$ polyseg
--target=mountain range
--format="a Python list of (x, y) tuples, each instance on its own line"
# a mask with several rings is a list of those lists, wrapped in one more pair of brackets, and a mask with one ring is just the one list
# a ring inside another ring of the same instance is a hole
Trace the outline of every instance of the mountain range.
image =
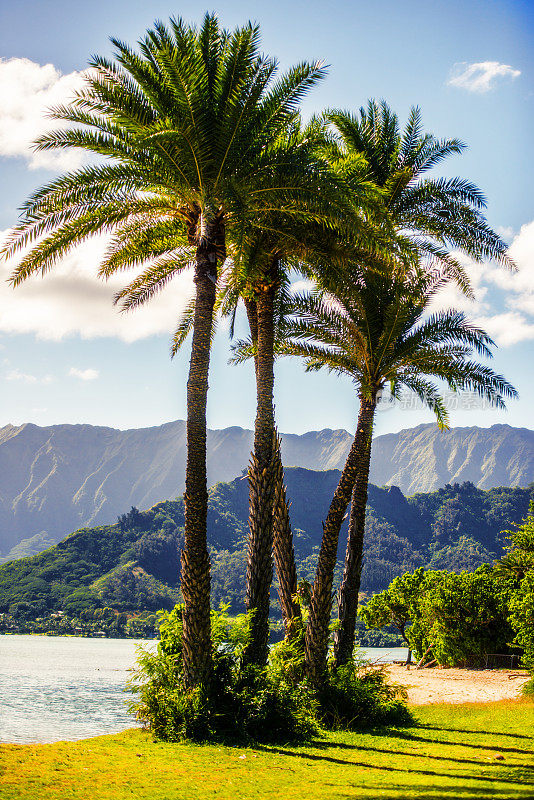
[[(32, 424), (0, 428), (0, 560), (7, 560), (39, 552), (77, 528), (111, 523), (129, 507), (147, 508), (163, 500), (180, 496), (184, 487), (186, 434), (184, 421), (175, 421), (156, 427), (126, 430), (80, 424), (42, 427)], [(432, 491), (447, 484), (468, 481), (481, 488), (526, 486), (534, 480), (534, 431), (502, 425), (485, 428), (472, 427), (440, 432), (435, 425), (429, 424), (374, 438), (371, 480), (377, 485), (397, 485), (405, 495)], [(285, 464), (315, 470), (342, 469), (352, 438), (347, 431), (326, 429), (301, 435), (287, 434), (282, 435), (282, 455)], [(208, 431), (208, 478), (210, 485), (239, 476), (246, 467), (252, 445), (252, 432), (237, 427)]]
[[(104, 609), (128, 616), (172, 607), (179, 598), (180, 563), (179, 552), (183, 545), (184, 505), (181, 499), (165, 501), (144, 512), (134, 509), (120, 516), (116, 524), (80, 529), (47, 550), (32, 557), (15, 560), (0, 566), (0, 619), (9, 626), (29, 623), (61, 612), (73, 619)], [(525, 517), (534, 489), (514, 488), (477, 489), (472, 483), (450, 485), (437, 491), (406, 498), (397, 487), (370, 487), (366, 520), (365, 559), (361, 590), (371, 593), (385, 588), (396, 575), (421, 567), (452, 570), (473, 569), (502, 555), (506, 534), (501, 533)], [(246, 481), (237, 478), (228, 483), (217, 483), (209, 491), (208, 538), (210, 547), (212, 600), (216, 607), (220, 602), (229, 603), (232, 612), (242, 611), (245, 579), (248, 490)], [(298, 468), (287, 468), (286, 479), (299, 577), (312, 581), (322, 534), (322, 522), (340, 473), (335, 470), (316, 472)], [(340, 581), (346, 538), (346, 520), (340, 537), (336, 583)], [(273, 616), (281, 614), (274, 603)]]

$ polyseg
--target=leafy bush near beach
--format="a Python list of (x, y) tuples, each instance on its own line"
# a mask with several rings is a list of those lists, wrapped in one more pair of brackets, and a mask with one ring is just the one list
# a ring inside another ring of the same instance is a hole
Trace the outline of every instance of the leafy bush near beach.
[[(510, 621), (515, 633), (515, 641), (523, 650), (522, 664), (534, 675), (534, 570), (530, 570), (522, 580), (519, 588), (512, 596), (510, 603)], [(534, 685), (532, 693), (534, 695)]]
[(282, 668), (262, 669), (242, 666), (242, 656), (250, 635), (250, 617), (244, 614), (230, 619), (225, 609), (212, 612), (212, 634), (214, 669), (210, 686), (188, 690), (184, 688), (182, 665), (182, 606), (177, 606), (171, 613), (164, 615), (160, 630), (161, 637), (156, 653), (141, 651), (137, 670), (129, 686), (138, 695), (138, 700), (133, 702), (132, 708), (138, 719), (147, 725), (157, 738), (167, 741), (217, 739), (271, 741), (307, 740), (317, 731), (315, 699), (304, 681), (292, 683)]
[(228, 740), (268, 742), (307, 741), (324, 726), (330, 729), (355, 729), (392, 723), (405, 724), (411, 720), (398, 687), (387, 686), (384, 671), (367, 669), (362, 663), (354, 663), (336, 671), (330, 669), (320, 690), (313, 689), (304, 678), (303, 650), (299, 642), (282, 642), (272, 648), (268, 668), (243, 667), (242, 656), (250, 635), (250, 615), (229, 616), (225, 607), (212, 613), (212, 634), (214, 670), (210, 686), (188, 690), (184, 688), (182, 665), (182, 607), (178, 606), (171, 612), (163, 615), (160, 630), (161, 639), (155, 652), (140, 649), (138, 664), (129, 686), (137, 696), (130, 708), (158, 739), (166, 741), (197, 740)]
[[(531, 502), (528, 514), (521, 525), (517, 526), (514, 530), (507, 531), (509, 544), (505, 555), (498, 564), (498, 573), (505, 579), (515, 584), (509, 603), (510, 615), (509, 620), (515, 634), (514, 642), (523, 649), (523, 664), (534, 676), (534, 502)], [(531, 693), (534, 694), (534, 686)]]
[(387, 590), (376, 595), (359, 612), (368, 628), (394, 624), (418, 658), (425, 658), (426, 662), (436, 661), (439, 665), (456, 666), (468, 663), (470, 659), (488, 653), (506, 653), (515, 633), (508, 619), (510, 598), (514, 588), (513, 583), (487, 564), (471, 572), (425, 571), (421, 569), (412, 574), (406, 574), (395, 579)]
[(405, 704), (406, 693), (403, 687), (388, 684), (385, 670), (353, 661), (346, 664), (335, 670), (331, 669), (325, 682), (318, 693), (320, 722), (329, 730), (359, 730), (384, 725), (408, 725), (413, 720)]

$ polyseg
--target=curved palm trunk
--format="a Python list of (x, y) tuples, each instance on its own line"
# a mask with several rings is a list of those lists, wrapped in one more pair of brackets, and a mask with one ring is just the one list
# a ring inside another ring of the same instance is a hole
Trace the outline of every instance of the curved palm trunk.
[[(280, 447), (280, 439), (276, 435), (274, 452), (276, 473), (275, 480), (275, 494), (273, 502), (273, 546), (274, 560), (279, 587), (278, 592), (281, 608), (286, 638), (291, 638), (296, 631), (296, 622), (301, 619), (301, 606), (293, 599), (297, 590), (297, 575), (289, 510), (289, 505), (287, 501)], [(257, 344), (258, 338), (258, 322), (256, 301), (245, 298), (244, 302), (250, 329), (252, 341)], [(257, 354), (254, 358), (256, 377), (257, 379)]]
[(284, 481), (284, 476), (280, 450), (280, 441), (277, 436), (275, 453), (276, 467), (276, 485), (274, 501), (273, 542), (274, 557), (279, 586), (278, 593), (282, 614), (286, 639), (292, 639), (299, 628), (299, 622), (302, 618), (300, 604), (294, 599), (297, 591), (297, 575), (289, 509)]
[(360, 397), (360, 409), (356, 433), (326, 518), (323, 524), (323, 533), (311, 600), (305, 639), (306, 676), (315, 684), (320, 682), (326, 669), (328, 648), (329, 625), (332, 606), (332, 588), (340, 530), (358, 475), (359, 468), (367, 448), (369, 427), (373, 420), (376, 401), (374, 396), (370, 398)]
[(183, 660), (185, 681), (188, 688), (209, 683), (212, 666), (210, 612), (210, 563), (207, 545), (207, 508), (208, 504), (206, 454), (206, 440), (207, 436), (206, 413), (213, 311), (216, 297), (217, 251), (214, 244), (215, 236), (206, 236), (205, 240), (197, 249), (195, 272), (196, 297), (192, 347), (187, 388), (187, 454), (185, 492), (185, 545), (181, 555), (181, 585), (184, 602), (183, 621)]
[(339, 625), (334, 634), (334, 662), (336, 667), (346, 663), (351, 660), (354, 648), (356, 620), (358, 607), (358, 600), (363, 562), (363, 557), (365, 522), (370, 467), (373, 417), (365, 421), (368, 427), (366, 434), (367, 446), (360, 463), (356, 482), (353, 489), (344, 572), (338, 599), (338, 617)]
[(274, 407), (273, 399), (274, 381), (274, 297), (276, 289), (273, 283), (259, 293), (256, 300), (257, 322), (257, 354), (256, 358), (257, 412), (255, 426), (254, 448), (249, 467), (249, 531), (245, 604), (248, 611), (253, 612), (251, 627), (251, 638), (244, 655), (245, 663), (266, 664), (268, 655), (270, 590), (272, 581), (273, 565), (272, 559), (273, 539), (273, 507), (276, 479), (275, 461), (273, 457), (275, 448)]

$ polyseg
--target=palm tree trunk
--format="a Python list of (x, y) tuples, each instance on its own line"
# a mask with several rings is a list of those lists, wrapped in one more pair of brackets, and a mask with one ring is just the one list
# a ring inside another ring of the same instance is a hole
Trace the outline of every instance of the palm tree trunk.
[(254, 448), (249, 467), (249, 532), (245, 604), (248, 611), (252, 612), (251, 638), (244, 655), (244, 662), (262, 665), (267, 662), (268, 652), (270, 592), (273, 568), (272, 554), (273, 544), (273, 507), (276, 478), (274, 454), (275, 446), (274, 407), (273, 399), (274, 381), (274, 299), (276, 288), (274, 282), (258, 293), (256, 300), (257, 316), (257, 354), (256, 358), (257, 412), (255, 426)]
[(365, 522), (370, 467), (373, 418), (366, 419), (367, 430), (364, 434), (367, 444), (359, 465), (357, 479), (353, 489), (344, 572), (338, 599), (338, 619), (339, 625), (334, 634), (334, 662), (336, 667), (346, 663), (351, 660), (354, 648), (356, 620), (358, 607), (358, 600), (363, 562), (363, 557)]
[(278, 592), (285, 632), (285, 637), (288, 641), (294, 637), (299, 627), (299, 622), (302, 618), (300, 604), (294, 599), (297, 591), (297, 575), (291, 526), (280, 450), (280, 440), (277, 436), (275, 453), (276, 467), (276, 485), (274, 503), (273, 542), (274, 558), (279, 587)]
[[(274, 498), (273, 541), (274, 560), (279, 587), (278, 592), (282, 613), (286, 638), (292, 638), (296, 630), (296, 622), (301, 619), (301, 606), (293, 599), (297, 589), (297, 575), (289, 510), (284, 482), (283, 468), (280, 449), (280, 439), (276, 435), (275, 446), (275, 453), (276, 485)], [(257, 305), (256, 301), (246, 298), (244, 302), (250, 329), (252, 341), (257, 345), (258, 339), (258, 328)], [(257, 379), (257, 353), (254, 358), (256, 377)]]
[(376, 401), (374, 394), (371, 398), (360, 396), (360, 409), (356, 433), (326, 518), (323, 524), (323, 534), (311, 599), (305, 639), (306, 676), (316, 685), (320, 682), (326, 669), (328, 649), (329, 624), (332, 606), (332, 589), (334, 572), (336, 563), (340, 529), (358, 476), (358, 470), (367, 446), (369, 424), (373, 420)]
[[(256, 301), (249, 299), (244, 299), (244, 303), (251, 334), (251, 340), (257, 349), (258, 333), (257, 306)], [(254, 364), (256, 376), (257, 379), (257, 351), (254, 357)]]
[(207, 434), (206, 413), (213, 312), (216, 297), (217, 255), (214, 235), (210, 236), (208, 231), (197, 251), (194, 282), (196, 289), (195, 312), (191, 355), (187, 388), (187, 454), (185, 492), (185, 545), (181, 555), (181, 588), (184, 601), (183, 622), (183, 659), (185, 684), (190, 687), (209, 683), (212, 666), (210, 612), (210, 563), (207, 545), (207, 510), (208, 502), (206, 456), (206, 444)]

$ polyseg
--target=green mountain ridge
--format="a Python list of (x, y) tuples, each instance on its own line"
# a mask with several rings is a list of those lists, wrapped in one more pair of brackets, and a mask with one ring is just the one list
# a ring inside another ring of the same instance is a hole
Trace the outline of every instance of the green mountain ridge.
[[(0, 567), (0, 613), (16, 620), (31, 620), (59, 613), (78, 618), (86, 610), (108, 608), (129, 616), (171, 607), (179, 600), (179, 554), (183, 541), (184, 507), (181, 499), (164, 501), (142, 513), (134, 508), (111, 525), (80, 529), (40, 554), (10, 562)], [(534, 487), (481, 490), (470, 483), (449, 485), (434, 492), (405, 497), (397, 487), (370, 487), (367, 514), (365, 562), (361, 590), (368, 593), (383, 590), (396, 575), (421, 566), (454, 570), (473, 569), (502, 555), (504, 531), (525, 517)], [(243, 610), (248, 504), (247, 480), (238, 478), (229, 483), (217, 483), (210, 491), (208, 527), (212, 564), (212, 602), (228, 602), (233, 613)], [(316, 472), (300, 468), (288, 468), (286, 474), (299, 576), (311, 579), (322, 532), (322, 522), (339, 476), (338, 470)], [(343, 530), (339, 550), (338, 579), (341, 571), (347, 529)], [(276, 594), (273, 590), (273, 616), (278, 614)]]
[[(149, 428), (124, 430), (88, 425), (56, 425), (45, 427), (30, 424), (0, 427), (0, 562), (38, 553), (58, 541), (74, 529), (108, 524), (128, 507), (149, 508), (163, 499), (177, 497), (182, 493), (185, 470), (185, 422), (176, 421)], [(480, 488), (487, 489), (498, 486), (525, 486), (534, 480), (534, 431), (497, 424), (489, 428), (469, 427), (440, 432), (435, 424), (426, 424), (374, 438), (370, 481), (377, 485), (396, 485), (406, 494), (433, 491), (449, 483), (470, 481)], [(284, 464), (314, 470), (342, 469), (352, 438), (348, 431), (324, 429), (299, 435), (282, 434), (282, 455)], [(248, 463), (253, 439), (253, 431), (232, 427), (208, 432), (208, 480), (211, 485), (238, 477)]]

